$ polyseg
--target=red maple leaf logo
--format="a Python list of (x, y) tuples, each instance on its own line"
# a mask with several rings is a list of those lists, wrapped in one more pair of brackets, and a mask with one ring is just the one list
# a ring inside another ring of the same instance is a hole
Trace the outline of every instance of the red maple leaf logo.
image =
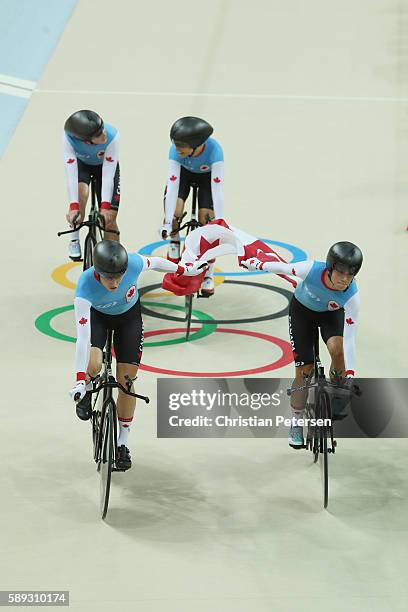
[(351, 317), (350, 317), (346, 319), (346, 323), (349, 325), (355, 324), (354, 323), (354, 322)]
[(79, 320), (79, 324), (81, 325), (85, 325), (88, 321), (89, 320), (84, 317), (83, 317)]
[(212, 243), (208, 241), (202, 236), (201, 235), (200, 242), (200, 253), (199, 257), (200, 257), (210, 249), (214, 248), (220, 244), (220, 240), (218, 239), (217, 239), (213, 242)]
[(135, 291), (135, 288), (133, 287), (131, 287), (128, 292), (127, 295), (128, 298), (130, 298), (134, 295)]
[(115, 160), (113, 158), (109, 156), (109, 157), (104, 158), (107, 160), (105, 161), (112, 162)]
[(177, 178), (175, 175), (173, 175), (170, 177), (170, 181), (173, 181), (174, 182)]
[(66, 163), (69, 164), (71, 164), (75, 162), (75, 159), (73, 158), (69, 158)]
[(218, 177), (216, 177), (212, 180), (216, 183), (220, 183), (221, 181), (222, 180)]

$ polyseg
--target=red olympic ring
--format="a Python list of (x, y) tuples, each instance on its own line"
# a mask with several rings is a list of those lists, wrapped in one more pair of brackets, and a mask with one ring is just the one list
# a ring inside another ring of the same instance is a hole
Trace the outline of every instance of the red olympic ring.
[[(260, 367), (244, 370), (225, 372), (196, 372), (169, 370), (148, 365), (141, 363), (139, 369), (155, 373), (169, 375), (193, 377), (225, 377), (242, 376), (261, 373), (277, 369), (285, 366), (293, 362), (292, 350), (290, 344), (283, 340), (268, 334), (257, 332), (238, 329), (224, 328), (217, 328), (214, 332), (237, 334), (249, 336), (265, 340), (274, 344), (282, 350), (282, 356), (276, 361)], [(169, 329), (162, 329), (149, 331), (145, 333), (145, 337), (149, 337), (164, 334), (181, 333), (185, 332), (185, 328), (173, 328)], [(196, 332), (198, 327), (191, 330)]]

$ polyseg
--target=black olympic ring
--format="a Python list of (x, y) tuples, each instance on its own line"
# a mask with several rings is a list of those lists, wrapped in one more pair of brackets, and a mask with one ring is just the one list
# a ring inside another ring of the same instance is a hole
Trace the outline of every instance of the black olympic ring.
[[(214, 319), (208, 320), (193, 319), (193, 321), (202, 324), (236, 324), (253, 323), (280, 318), (288, 314), (289, 310), (289, 303), (292, 297), (292, 292), (282, 288), (266, 284), (250, 281), (225, 280), (223, 284), (227, 284), (248, 285), (273, 291), (287, 298), (288, 302), (287, 306), (276, 313), (250, 318), (236, 319), (218, 320)], [(178, 317), (159, 313), (143, 305), (141, 301), (141, 310), (143, 314), (166, 320), (185, 322), (185, 317)], [(144, 294), (161, 287), (161, 283), (159, 283), (139, 288), (140, 299)]]

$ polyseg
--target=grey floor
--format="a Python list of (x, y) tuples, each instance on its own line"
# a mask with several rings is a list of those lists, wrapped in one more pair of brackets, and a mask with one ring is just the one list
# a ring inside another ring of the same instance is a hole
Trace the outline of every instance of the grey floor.
[[(139, 388), (153, 398), (151, 407), (139, 406), (130, 440), (135, 465), (129, 473), (116, 475), (107, 522), (98, 519), (98, 484), (91, 458), (89, 427), (77, 421), (67, 393), (73, 382), (74, 346), (36, 332), (33, 321), (44, 311), (72, 303), (73, 291), (52, 281), (51, 272), (66, 262), (66, 244), (54, 234), (65, 225), (66, 189), (60, 150), (63, 119), (79, 107), (92, 107), (121, 130), (122, 201), (120, 219), (124, 243), (131, 249), (157, 240), (170, 125), (179, 115), (196, 114), (211, 118), (226, 155), (226, 219), (249, 232), (300, 246), (312, 257), (321, 259), (331, 243), (342, 238), (357, 242), (366, 254), (359, 282), (363, 304), (358, 336), (358, 373), (362, 376), (406, 377), (406, 266), (408, 246), (406, 193), (408, 92), (405, 55), (406, 17), (399, 1), (326, 2), (213, 0), (204, 6), (177, 1), (136, 5), (128, 0), (119, 3), (80, 1), (1, 163), (4, 274), (2, 278), (2, 444), (0, 449), (2, 589), (70, 589), (72, 610), (85, 611), (116, 609), (120, 604), (142, 612), (203, 611), (322, 611), (390, 612), (407, 610), (407, 440), (341, 440), (332, 467), (330, 511), (321, 510), (320, 475), (306, 453), (291, 452), (284, 440), (165, 440), (155, 438), (155, 374), (142, 373)], [(215, 334), (185, 347), (146, 348), (145, 362), (162, 368), (199, 370), (207, 362), (215, 369), (250, 369), (271, 360), (270, 346)], [(255, 316), (280, 305), (280, 300), (222, 284), (205, 310), (214, 316)], [(285, 319), (245, 327), (288, 339)], [(54, 321), (58, 331), (73, 335), (74, 325), (69, 311)], [(166, 323), (146, 318), (146, 329), (166, 328)], [(141, 284), (160, 282), (158, 273), (145, 274)], [(287, 287), (282, 280), (267, 276), (265, 282)], [(232, 269), (234, 262), (225, 257), (219, 268)], [(271, 375), (291, 376), (291, 365)], [(75, 281), (77, 268), (68, 274)]]

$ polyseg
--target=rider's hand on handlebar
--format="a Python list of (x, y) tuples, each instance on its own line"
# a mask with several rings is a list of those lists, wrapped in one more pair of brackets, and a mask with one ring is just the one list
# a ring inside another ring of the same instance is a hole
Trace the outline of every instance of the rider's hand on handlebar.
[(256, 258), (252, 258), (245, 260), (241, 261), (241, 267), (243, 267), (251, 271), (253, 271), (262, 270), (264, 262)]
[(69, 394), (72, 400), (76, 402), (80, 401), (85, 395), (86, 391), (86, 382), (83, 380), (79, 381), (78, 380), (74, 388), (69, 391)]
[(160, 237), (164, 240), (171, 236), (170, 235), (172, 231), (172, 225), (168, 223), (166, 225), (166, 223), (162, 225), (159, 231)]
[(68, 223), (72, 226), (75, 224), (80, 224), (82, 219), (81, 214), (79, 210), (69, 210), (66, 216)]

